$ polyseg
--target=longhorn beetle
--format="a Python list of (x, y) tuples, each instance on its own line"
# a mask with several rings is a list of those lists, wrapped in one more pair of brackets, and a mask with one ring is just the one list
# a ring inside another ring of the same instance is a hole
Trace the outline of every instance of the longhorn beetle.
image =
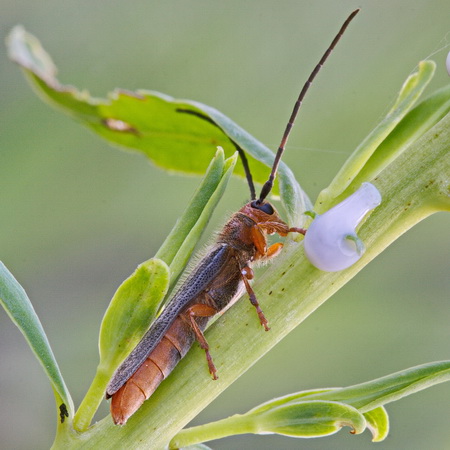
[(281, 141), (268, 179), (263, 186), (258, 199), (255, 190), (247, 160), (242, 150), (238, 148), (244, 167), (251, 194), (251, 201), (234, 214), (219, 234), (214, 245), (203, 259), (198, 264), (150, 327), (140, 342), (118, 368), (107, 386), (106, 398), (112, 398), (110, 408), (114, 423), (123, 425), (153, 393), (159, 385), (170, 373), (196, 340), (205, 351), (209, 371), (213, 379), (217, 379), (217, 373), (203, 332), (210, 318), (222, 310), (240, 295), (245, 289), (264, 329), (269, 331), (268, 322), (260, 307), (249, 281), (253, 278), (252, 264), (270, 259), (278, 255), (282, 248), (283, 243), (276, 243), (268, 247), (266, 235), (278, 234), (284, 236), (291, 232), (305, 234), (306, 229), (289, 227), (280, 217), (273, 206), (266, 199), (272, 189), (279, 163), (298, 112), (307, 91), (319, 71), (352, 20), (360, 9), (356, 9), (348, 17), (304, 85), (296, 102)]

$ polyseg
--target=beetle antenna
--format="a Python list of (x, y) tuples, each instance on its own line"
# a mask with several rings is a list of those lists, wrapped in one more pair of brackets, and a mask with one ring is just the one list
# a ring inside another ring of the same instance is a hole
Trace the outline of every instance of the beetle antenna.
[[(243, 149), (234, 141), (229, 137), (228, 137), (238, 153), (241, 159), (249, 188), (250, 190), (251, 200), (256, 200), (256, 193), (254, 184), (248, 162), (246, 155)], [(204, 120), (217, 127), (226, 134), (222, 128), (217, 124), (208, 116), (199, 112), (183, 108), (177, 108), (176, 112), (189, 114)]]
[(233, 141), (232, 142), (238, 152), (239, 155), (241, 159), (249, 188), (250, 192), (251, 200), (256, 200), (256, 192), (253, 180), (251, 173), (246, 155), (244, 151), (238, 144)]
[(346, 20), (319, 62), (311, 73), (308, 79), (304, 85), (295, 104), (277, 151), (270, 175), (268, 179), (263, 186), (258, 200), (257, 201), (258, 204), (262, 203), (271, 191), (281, 158), (284, 151), (292, 128), (306, 93), (308, 90), (314, 79), (333, 50), (343, 35), (346, 29), (352, 20), (361, 9), (357, 9), (352, 12)]

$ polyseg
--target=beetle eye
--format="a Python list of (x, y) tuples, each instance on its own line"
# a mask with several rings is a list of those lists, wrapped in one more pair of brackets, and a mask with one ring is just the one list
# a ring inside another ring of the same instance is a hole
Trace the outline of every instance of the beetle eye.
[(258, 202), (257, 201), (253, 201), (251, 204), (252, 207), (256, 209), (260, 210), (269, 215), (270, 215), (274, 214), (274, 210), (270, 203), (266, 203), (258, 204)]

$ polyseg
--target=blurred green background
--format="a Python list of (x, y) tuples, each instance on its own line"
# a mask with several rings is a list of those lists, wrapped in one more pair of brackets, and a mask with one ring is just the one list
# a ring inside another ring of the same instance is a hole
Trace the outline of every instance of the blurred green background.
[[(358, 6), (363, 8), (309, 93), (285, 158), (312, 199), (326, 186), (351, 151), (387, 111), (402, 82), (420, 61), (436, 51), (437, 73), (427, 93), (449, 82), (445, 69), (450, 13), (449, 0), (274, 1), (116, 1), (2, 0), (0, 27), (2, 40), (14, 25), (22, 24), (40, 39), (58, 65), (62, 82), (89, 89), (93, 95), (102, 96), (114, 88), (146, 88), (215, 106), (270, 147), (277, 146), (298, 90), (347, 15)], [(140, 155), (115, 150), (76, 123), (42, 103), (29, 88), (18, 68), (7, 60), (4, 48), (0, 53), (1, 106), (0, 115), (0, 257), (26, 289), (45, 328), (76, 405), (82, 400), (96, 369), (98, 326), (114, 290), (142, 261), (153, 255), (177, 218), (200, 179), (173, 176), (154, 168)], [(426, 220), (401, 238), (231, 387), (195, 420), (199, 423), (242, 412), (271, 397), (305, 389), (355, 384), (425, 362), (450, 358), (449, 215), (440, 214)], [(0, 310), (0, 447), (6, 449), (47, 449), (53, 440), (55, 414), (52, 395), (46, 377), (17, 329)], [(450, 447), (450, 385), (441, 385), (389, 406), (392, 430), (385, 443), (371, 444), (370, 435), (352, 436), (345, 430), (333, 437), (315, 440), (297, 440), (272, 436), (244, 436), (211, 443), (213, 449), (296, 448), (321, 449), (441, 449)], [(210, 233), (248, 198), (247, 186), (240, 180), (233, 180), (206, 235)]]

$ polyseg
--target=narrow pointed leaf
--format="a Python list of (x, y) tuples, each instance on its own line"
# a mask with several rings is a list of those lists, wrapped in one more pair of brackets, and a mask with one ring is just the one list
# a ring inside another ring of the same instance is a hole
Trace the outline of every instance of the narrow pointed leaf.
[(331, 400), (346, 403), (355, 407), (363, 413), (397, 400), (437, 384), (450, 381), (450, 361), (441, 361), (417, 366), (380, 378), (364, 383), (344, 388), (336, 389), (332, 391), (311, 395), (309, 399)]
[(215, 191), (224, 174), (224, 166), (225, 162), (223, 150), (219, 147), (207, 170), (201, 183), (188, 203), (187, 207), (178, 219), (175, 225), (167, 237), (155, 256), (163, 260), (169, 267), (173, 262), (180, 249), (190, 232), (197, 222), (209, 200)]
[(439, 90), (416, 106), (411, 110), (407, 114), (387, 137), (379, 146), (353, 180), (343, 192), (333, 200), (333, 205), (339, 202), (359, 188), (364, 181), (375, 179), (378, 174), (411, 145), (449, 113), (450, 109), (450, 85)]
[(322, 393), (332, 391), (336, 389), (316, 389), (298, 392), (290, 394), (270, 400), (248, 411), (248, 413), (260, 413), (285, 404), (293, 402), (293, 403), (298, 402), (304, 400), (308, 400), (306, 397), (314, 395), (318, 395)]
[(73, 414), (73, 403), (62, 376), (46, 335), (39, 319), (26, 293), (22, 287), (1, 261), (0, 263), (0, 302), (11, 319), (19, 329), (24, 336), (30, 347), (40, 363), (50, 381), (55, 397), (58, 410), (59, 423), (63, 423), (66, 417), (72, 418)]
[(222, 198), (229, 180), (233, 172), (237, 159), (237, 153), (224, 161), (223, 149), (219, 148), (201, 184), (190, 201), (171, 232), (155, 256), (165, 261), (169, 264), (171, 275), (171, 282), (170, 287), (173, 287), (179, 276), (184, 269), (195, 247), (202, 235), (220, 199)]
[[(115, 369), (140, 340), (159, 310), (169, 288), (184, 268), (188, 260), (222, 195), (232, 172), (236, 159), (236, 155), (225, 161), (223, 151), (219, 150), (211, 163), (208, 171), (185, 211), (155, 257), (140, 265), (137, 269), (119, 288), (113, 298), (103, 320), (100, 332), (100, 366), (105, 366)], [(110, 368), (109, 375), (113, 374)]]
[[(403, 85), (401, 90), (394, 105), (383, 120), (379, 124), (356, 149), (342, 167), (329, 186), (321, 192), (315, 205), (315, 210), (320, 213), (328, 209), (332, 204), (336, 203), (336, 198), (343, 193), (380, 145), (388, 136), (413, 106), (416, 102), (432, 78), (435, 70), (435, 63), (432, 61), (423, 61), (419, 63), (418, 70), (409, 76)], [(366, 179), (363, 181), (370, 181), (370, 179)]]

